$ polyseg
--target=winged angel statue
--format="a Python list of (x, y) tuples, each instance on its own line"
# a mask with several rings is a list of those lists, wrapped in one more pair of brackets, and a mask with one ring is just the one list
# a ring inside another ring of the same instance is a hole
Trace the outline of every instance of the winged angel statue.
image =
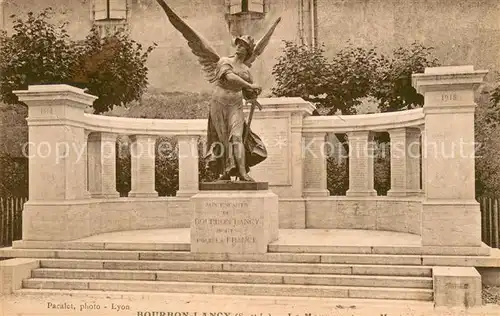
[[(262, 54), (281, 18), (278, 18), (264, 36), (255, 45), (253, 37), (246, 35), (238, 37), (233, 41), (236, 47), (234, 55), (226, 57), (219, 56), (206, 40), (187, 24), (168, 6), (164, 0), (157, 0), (165, 12), (172, 25), (180, 32), (187, 41), (189, 46), (201, 65), (207, 80), (215, 85), (210, 102), (207, 136), (207, 152), (205, 156), (207, 167), (220, 176), (218, 180), (231, 180), (231, 176), (243, 181), (255, 182), (248, 174), (251, 167), (263, 161), (267, 156), (267, 151), (262, 140), (249, 128), (255, 106), (262, 108), (256, 99), (262, 91), (261, 87), (254, 83), (249, 69), (258, 56)], [(249, 103), (251, 107), (248, 122), (245, 122), (243, 110), (243, 100)]]

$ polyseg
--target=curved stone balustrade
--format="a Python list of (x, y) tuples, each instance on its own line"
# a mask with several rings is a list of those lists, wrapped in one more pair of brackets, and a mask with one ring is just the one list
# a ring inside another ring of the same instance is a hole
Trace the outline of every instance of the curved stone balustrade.
[(424, 125), (424, 114), (422, 108), (396, 112), (353, 115), (319, 116), (308, 117), (304, 120), (303, 127), (303, 132), (324, 132), (343, 133), (355, 131), (373, 131), (375, 132), (401, 128), (418, 127)]
[(207, 121), (203, 119), (179, 119), (175, 120), (135, 118), (130, 118), (106, 116), (89, 114), (85, 114), (84, 121), (84, 125), (87, 130), (94, 132), (99, 132), (114, 133), (126, 135), (146, 135), (167, 136), (190, 135), (196, 135), (205, 136), (207, 127)]

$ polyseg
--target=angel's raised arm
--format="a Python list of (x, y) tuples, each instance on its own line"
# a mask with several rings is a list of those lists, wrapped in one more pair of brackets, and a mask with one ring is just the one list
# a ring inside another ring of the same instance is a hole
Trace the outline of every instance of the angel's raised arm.
[(277, 26), (281, 20), (280, 16), (273, 24), (267, 32), (257, 43), (253, 52), (252, 56), (245, 61), (245, 64), (250, 68), (252, 64), (256, 59), (259, 55), (261, 55), (269, 43), (272, 35)]
[(183, 36), (186, 39), (191, 50), (198, 58), (198, 60), (202, 67), (207, 79), (212, 83), (215, 79), (215, 75), (217, 64), (220, 59), (220, 57), (215, 50), (206, 40), (187, 24), (168, 6), (164, 0), (157, 0), (157, 1), (163, 9), (172, 24)]

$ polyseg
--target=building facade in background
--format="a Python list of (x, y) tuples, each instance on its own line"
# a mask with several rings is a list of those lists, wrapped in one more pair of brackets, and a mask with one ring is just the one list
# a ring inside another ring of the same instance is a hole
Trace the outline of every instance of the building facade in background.
[[(240, 34), (250, 34), (258, 39), (274, 19), (281, 15), (282, 20), (264, 54), (253, 67), (256, 78), (267, 90), (275, 83), (270, 72), (283, 47), (283, 40), (302, 42), (311, 45), (325, 44), (327, 55), (332, 56), (349, 42), (364, 47), (376, 47), (381, 52), (390, 53), (393, 48), (410, 45), (415, 40), (427, 46), (433, 46), (441, 63), (445, 65), (472, 64), (477, 69), (488, 69), (493, 72), (500, 69), (500, 1), (495, 0), (312, 0), (167, 0), (170, 6), (190, 25), (204, 35), (221, 55), (231, 54), (231, 38)], [(210, 85), (205, 82), (200, 68), (182, 36), (172, 27), (156, 0), (0, 0), (4, 20), (3, 27), (9, 30), (11, 22), (8, 17), (12, 14), (22, 15), (30, 11), (37, 11), (50, 6), (57, 11), (57, 19), (69, 21), (69, 32), (76, 38), (83, 38), (93, 24), (99, 25), (103, 33), (111, 32), (115, 26), (127, 25), (133, 38), (144, 45), (159, 44), (148, 60), (150, 85), (153, 90), (168, 91), (197, 91), (210, 89)]]

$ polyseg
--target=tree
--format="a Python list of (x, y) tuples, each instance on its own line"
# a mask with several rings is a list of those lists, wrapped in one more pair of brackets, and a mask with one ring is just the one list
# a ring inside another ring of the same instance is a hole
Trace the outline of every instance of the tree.
[(332, 91), (328, 98), (330, 106), (330, 112), (326, 115), (331, 115), (335, 114), (337, 110), (341, 110), (342, 114), (356, 114), (356, 106), (361, 104), (360, 99), (370, 96), (373, 87), (379, 80), (379, 76), (378, 69), (385, 67), (388, 62), (384, 56), (378, 54), (374, 48), (367, 49), (359, 47), (355, 47), (349, 43), (346, 47), (340, 50), (332, 59), (332, 73), (329, 86)]
[(476, 112), (475, 126), (476, 142), (475, 162), (476, 170), (476, 194), (479, 196), (483, 195), (500, 196), (500, 162), (498, 158), (500, 154), (500, 121), (491, 120), (498, 114), (492, 114), (491, 109), (479, 106)]
[(101, 38), (96, 27), (92, 28), (85, 40), (79, 42), (71, 40), (65, 29), (67, 21), (58, 26), (48, 22), (54, 13), (50, 7), (37, 14), (29, 12), (25, 20), (12, 16), (14, 20), (13, 33), (10, 37), (5, 31), (0, 34), (0, 44), (3, 48), (0, 52), (0, 100), (9, 104), (19, 103), (17, 96), (11, 91), (27, 89), (28, 85), (53, 84), (67, 84), (87, 89), (87, 92), (100, 97), (94, 103), (94, 109), (96, 113), (101, 113), (113, 108), (114, 105), (125, 105), (134, 100), (138, 100), (146, 89), (148, 83), (146, 61), (156, 44), (145, 49), (139, 44), (129, 38), (126, 30), (120, 29), (113, 35)]
[(496, 197), (500, 196), (500, 162), (498, 158), (500, 154), (500, 110), (499, 103), (500, 81), (500, 76), (497, 76), (497, 81), (488, 88), (485, 94), (486, 98), (480, 97), (476, 100), (477, 105), (475, 115), (475, 135), (476, 145), (475, 160), (476, 182), (476, 196), (488, 195)]
[(114, 105), (126, 105), (133, 101), (140, 99), (148, 85), (147, 75), (148, 69), (145, 64), (149, 55), (155, 47), (150, 45), (144, 52), (142, 45), (131, 39), (124, 30), (118, 30), (115, 34), (101, 39), (98, 29), (94, 26), (83, 43), (78, 45), (75, 68), (73, 70), (72, 84), (87, 88), (89, 93), (99, 97), (94, 103), (94, 109), (96, 113), (102, 113), (112, 109)]
[(0, 44), (2, 48), (0, 52), (0, 85), (1, 101), (10, 104), (18, 104), (18, 97), (11, 91), (19, 89), (27, 89), (28, 85), (64, 83), (71, 79), (75, 63), (75, 48), (65, 29), (66, 23), (56, 26), (47, 21), (53, 11), (49, 8), (36, 15), (32, 12), (28, 13), (26, 20), (18, 19), (14, 14), (10, 17), (14, 19), (13, 34), (9, 37), (4, 30), (0, 35)]
[(343, 114), (355, 114), (357, 105), (361, 104), (361, 98), (372, 97), (380, 101), (379, 107), (382, 112), (413, 108), (423, 105), (423, 97), (411, 86), (411, 74), (423, 72), (426, 67), (439, 66), (437, 59), (432, 56), (433, 48), (424, 46), (415, 42), (409, 48), (401, 47), (394, 50), (392, 56), (386, 56), (377, 52), (375, 47), (371, 48), (356, 47), (349, 43), (343, 48), (330, 60), (323, 56), (324, 52), (323, 46), (318, 48), (310, 48), (305, 45), (300, 45), (290, 42), (285, 42), (285, 48), (273, 70), (273, 74), (276, 78), (276, 86), (273, 90), (273, 94), (278, 96), (301, 97), (316, 104), (319, 108), (329, 108), (327, 115), (334, 115), (339, 111)]
[(438, 60), (432, 56), (433, 47), (426, 47), (421, 44), (415, 42), (408, 48), (404, 47), (400, 47), (394, 50), (392, 58), (383, 64), (385, 66), (379, 69), (378, 80), (375, 80), (371, 90), (371, 95), (380, 101), (379, 108), (382, 112), (388, 112), (409, 109), (422, 106), (424, 102), (423, 96), (418, 93), (412, 85), (412, 73), (423, 73), (426, 67), (435, 67), (439, 65)]
[(500, 72), (496, 72), (496, 77), (497, 81), (494, 87), (491, 92), (490, 101), (491, 107), (498, 109), (498, 108), (500, 104)]
[(330, 61), (324, 56), (324, 46), (313, 48), (286, 41), (283, 54), (273, 68), (272, 74), (276, 77), (276, 86), (272, 90), (274, 96), (300, 97), (315, 104), (320, 108), (329, 108), (328, 115), (332, 115), (339, 111), (343, 114), (354, 114), (356, 105), (360, 104), (360, 99), (368, 95), (371, 87), (376, 80), (376, 70), (385, 59), (375, 53), (375, 49), (356, 48), (350, 45), (343, 49)]
[(300, 45), (286, 40), (283, 55), (279, 57), (277, 62), (274, 66), (272, 72), (276, 80), (276, 86), (271, 89), (274, 96), (287, 97), (301, 97), (305, 100), (309, 101), (324, 107), (330, 106), (327, 96), (332, 93), (329, 86), (331, 75), (331, 65), (323, 55), (324, 53), (323, 46), (316, 49), (311, 49), (304, 45)]

